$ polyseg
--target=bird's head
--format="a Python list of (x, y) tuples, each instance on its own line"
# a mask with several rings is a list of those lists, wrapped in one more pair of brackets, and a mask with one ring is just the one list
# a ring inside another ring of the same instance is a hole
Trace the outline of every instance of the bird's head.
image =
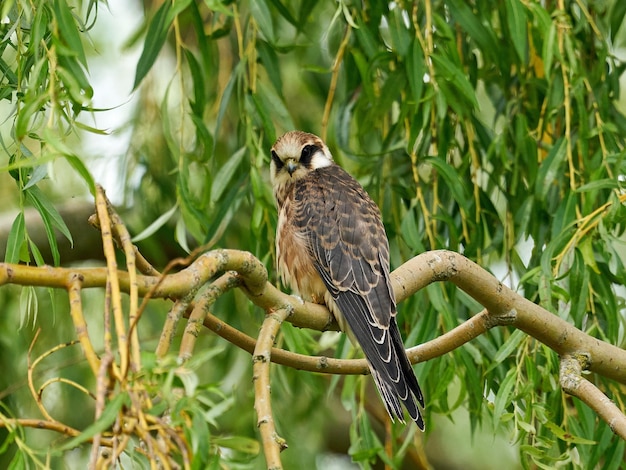
[(326, 144), (316, 135), (299, 131), (290, 131), (278, 139), (271, 150), (271, 179), (275, 194), (283, 191), (292, 183), (299, 179), (304, 177), (310, 172), (320, 168), (330, 166), (333, 162), (333, 158)]

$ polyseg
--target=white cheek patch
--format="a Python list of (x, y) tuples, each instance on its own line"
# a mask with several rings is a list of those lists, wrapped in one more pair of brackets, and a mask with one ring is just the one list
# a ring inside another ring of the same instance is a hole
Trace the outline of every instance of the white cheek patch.
[(310, 168), (313, 170), (330, 166), (333, 162), (328, 156), (323, 153), (323, 151), (319, 150), (312, 156), (310, 164)]

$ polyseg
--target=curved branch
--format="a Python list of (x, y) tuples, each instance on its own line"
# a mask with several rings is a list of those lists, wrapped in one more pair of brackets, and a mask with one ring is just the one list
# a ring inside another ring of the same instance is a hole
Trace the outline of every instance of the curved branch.
[(586, 368), (588, 357), (585, 355), (568, 355), (561, 358), (560, 373), (560, 385), (565, 392), (580, 399), (596, 412), (600, 418), (604, 420), (615, 434), (626, 440), (626, 417), (618, 407), (600, 390), (592, 383), (582, 376), (582, 371)]
[[(448, 353), (486, 332), (489, 327), (488, 312), (484, 310), (448, 332), (423, 344), (407, 349), (408, 357), (413, 364), (430, 360)], [(301, 354), (274, 347), (271, 350), (271, 361), (275, 363), (299, 370), (331, 374), (350, 375), (366, 375), (371, 373), (365, 359), (340, 359), (323, 356), (313, 356)], [(203, 325), (227, 341), (252, 354), (258, 341), (233, 327), (207, 312)]]
[(499, 325), (509, 324), (525, 332), (549, 347), (561, 356), (579, 354), (586, 354), (589, 358), (588, 368), (592, 371), (621, 383), (626, 383), (626, 351), (586, 334), (557, 316), (521, 296), (506, 286), (480, 266), (459, 254), (444, 250), (438, 250), (421, 254), (408, 261), (392, 274), (392, 281), (399, 300), (406, 298), (405, 293), (413, 293), (423, 282), (446, 281), (452, 282), (484, 306), (490, 312), (487, 322)]

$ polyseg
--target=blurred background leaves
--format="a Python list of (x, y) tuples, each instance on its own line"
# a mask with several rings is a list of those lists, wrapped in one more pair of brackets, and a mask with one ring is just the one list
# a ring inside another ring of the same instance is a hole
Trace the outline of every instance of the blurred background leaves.
[[(274, 282), (274, 236), (276, 213), (268, 181), (268, 150), (278, 135), (295, 128), (323, 135), (338, 162), (359, 179), (382, 209), (394, 267), (423, 250), (445, 248), (464, 253), (532, 300), (598, 338), (624, 347), (625, 223), (624, 102), (620, 100), (624, 68), (624, 2), (599, 0), (542, 2), (514, 0), (387, 2), (251, 0), (247, 1), (191, 0), (129, 2), (5, 0), (0, 8), (0, 195), (3, 199), (0, 238), (7, 261), (40, 264), (94, 263), (102, 257), (97, 238), (84, 224), (84, 209), (64, 210), (69, 202), (89, 201), (95, 180), (105, 186), (134, 234), (145, 233), (138, 247), (157, 267), (201, 244), (251, 251), (265, 263)], [(378, 405), (367, 378), (331, 378), (274, 367), (272, 391), (279, 429), (291, 447), (284, 455), (286, 468), (302, 468), (329, 453), (349, 454), (364, 468), (384, 461), (393, 468), (416, 465), (410, 449), (423, 447), (435, 468), (485, 468), (484, 452), (498, 452), (498, 466), (619, 468), (625, 446), (583, 405), (563, 395), (558, 384), (558, 357), (549, 349), (517, 332), (499, 328), (443, 358), (415, 366), (427, 398), (427, 436), (397, 425), (391, 429), (392, 462), (385, 455), (380, 423), (363, 409)], [(35, 326), (42, 327), (41, 350), (72, 338), (65, 295), (31, 288), (19, 301), (19, 289), (0, 289), (3, 308), (2, 403), (11, 414), (29, 416), (34, 412), (23, 387), (26, 351)], [(255, 437), (249, 357), (206, 333), (204, 347), (222, 351), (195, 371), (209, 392), (231, 397), (215, 417), (192, 420), (200, 435)], [(449, 285), (432, 285), (400, 305), (399, 322), (408, 346), (445, 333), (480, 309), (475, 302)], [(285, 326), (278, 343), (298, 352), (350, 355), (345, 339)], [(263, 314), (237, 292), (226, 295), (214, 307), (221, 319), (255, 336)], [(142, 324), (145, 351), (155, 346), (166, 305), (156, 302)], [(210, 449), (213, 461), (258, 468), (263, 460), (248, 449), (241, 452)], [(623, 408), (624, 387), (593, 377), (607, 395)], [(77, 356), (54, 366), (76, 376), (87, 371)], [(71, 413), (71, 396), (58, 392), (59, 413)], [(194, 416), (205, 416), (219, 404), (206, 398)], [(17, 335), (13, 334), (27, 312), (39, 311)], [(16, 455), (15, 443), (3, 448), (7, 462)], [(458, 432), (468, 444), (449, 448)], [(94, 412), (87, 406), (82, 426)]]

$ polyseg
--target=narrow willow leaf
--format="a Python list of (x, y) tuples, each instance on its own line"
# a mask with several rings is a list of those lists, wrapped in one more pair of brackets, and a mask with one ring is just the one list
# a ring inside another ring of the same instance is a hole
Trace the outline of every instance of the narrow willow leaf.
[(219, 131), (221, 127), (221, 124), (229, 104), (234, 87), (238, 79), (241, 74), (245, 69), (245, 65), (246, 61), (242, 60), (235, 68), (226, 86), (222, 95), (218, 112), (216, 120), (215, 129), (213, 134), (216, 139), (219, 134)]
[(449, 83), (453, 85), (460, 94), (474, 107), (478, 106), (478, 104), (474, 90), (468, 79), (466, 74), (462, 68), (456, 66), (454, 63), (444, 56), (439, 54), (433, 54), (431, 57), (435, 65), (436, 71), (442, 75)]
[(512, 41), (519, 58), (522, 63), (526, 62), (528, 54), (527, 49), (527, 19), (525, 13), (525, 8), (520, 0), (506, 0), (505, 3), (507, 24)]
[(226, 188), (232, 184), (232, 180), (235, 172), (241, 163), (247, 151), (247, 147), (242, 147), (233, 154), (219, 170), (215, 176), (211, 190), (211, 201), (216, 202), (220, 199)]
[(38, 265), (36, 266), (42, 266), (46, 264), (42, 254), (36, 244), (30, 239), (28, 241), (28, 246), (29, 246), (36, 264)]
[(141, 232), (132, 238), (133, 243), (143, 240), (151, 236), (167, 223), (176, 212), (178, 208), (178, 204), (175, 204), (172, 208), (160, 216), (151, 224)]
[(213, 148), (215, 143), (212, 135), (211, 134), (203, 117), (193, 114), (192, 113), (191, 118), (196, 130), (196, 137), (198, 142), (203, 148), (203, 153), (198, 155), (198, 161), (203, 163), (211, 160)]
[(577, 249), (574, 253), (574, 261), (570, 272), (569, 281), (570, 286), (569, 290), (570, 296), (570, 314), (577, 328), (582, 328), (584, 316), (586, 310), (589, 291), (590, 273), (587, 268), (582, 252)]
[(554, 423), (550, 421), (543, 423), (556, 437), (564, 441), (576, 444), (594, 445), (598, 443), (595, 441), (575, 436), (558, 426)]
[(217, 206), (217, 211), (211, 213), (212, 220), (206, 232), (204, 243), (215, 243), (219, 237), (221, 237), (224, 231), (229, 224), (242, 201), (245, 194), (242, 190), (243, 183), (247, 178), (246, 174), (233, 183), (224, 195), (223, 200), (228, 202)]
[(87, 427), (80, 435), (76, 436), (54, 450), (55, 453), (61, 453), (74, 448), (93, 438), (96, 434), (101, 433), (110, 428), (117, 418), (119, 412), (122, 407), (130, 405), (130, 399), (128, 395), (124, 393), (120, 393), (113, 398), (106, 406), (100, 417), (92, 424)]
[(23, 188), (24, 190), (36, 185), (38, 183), (48, 175), (48, 170), (46, 165), (38, 165), (34, 167), (34, 168), (27, 183)]
[(20, 211), (13, 222), (8, 236), (5, 254), (5, 262), (8, 263), (15, 264), (19, 263), (21, 251), (26, 241), (25, 226), (25, 220), (23, 211)]
[(275, 49), (271, 47), (268, 43), (259, 39), (257, 42), (257, 52), (259, 55), (260, 62), (264, 67), (269, 79), (277, 93), (282, 93), (283, 89), (283, 82), (280, 74), (281, 68), (280, 66), (281, 62)]
[(424, 251), (424, 246), (421, 240), (415, 214), (416, 210), (409, 210), (403, 218), (401, 225), (401, 231), (403, 239), (414, 252), (420, 252)]
[(239, 436), (229, 436), (219, 437), (220, 436), (213, 438), (212, 442), (221, 447), (232, 449), (236, 451), (253, 455), (257, 455), (260, 451), (260, 447), (259, 442), (255, 439)]
[(622, 27), (626, 17), (626, 2), (622, 1), (617, 1), (613, 3), (610, 15), (610, 25), (611, 27), (610, 32), (611, 40), (614, 41), (617, 34)]
[(553, 60), (555, 53), (558, 54), (557, 45), (557, 30), (556, 26), (554, 22), (552, 22), (543, 43), (542, 54), (544, 69), (545, 77), (549, 82), (550, 80)]
[(175, 229), (175, 239), (180, 246), (186, 251), (186, 253), (192, 252), (188, 245), (186, 225), (183, 217), (180, 217), (177, 221)]
[(566, 138), (560, 138), (552, 147), (546, 158), (542, 163), (538, 171), (537, 178), (535, 184), (535, 196), (538, 200), (545, 201), (550, 185), (557, 184), (563, 175), (561, 171), (561, 166), (564, 162), (566, 158)]
[(213, 425), (217, 426), (217, 419), (221, 416), (227, 411), (233, 408), (235, 404), (235, 398), (232, 396), (216, 404), (214, 404), (206, 413), (202, 414), (206, 421)]
[(90, 193), (95, 197), (95, 182), (92, 175), (83, 162), (78, 156), (71, 154), (64, 154), (63, 156), (66, 160), (77, 172), (81, 177), (85, 183), (86, 183)]
[(38, 211), (41, 217), (50, 247), (53, 258), (53, 262), (56, 267), (60, 264), (60, 255), (53, 227), (56, 227), (70, 242), (73, 247), (73, 240), (70, 232), (60, 215), (44, 194), (35, 186), (25, 191), (26, 197)]
[(268, 0), (274, 7), (279, 13), (284, 18), (295, 27), (298, 29), (299, 25), (298, 21), (293, 17), (291, 13), (283, 3), (279, 0)]
[(493, 360), (493, 367), (497, 366), (511, 355), (515, 351), (516, 351), (521, 342), (527, 337), (526, 333), (520, 330), (515, 330), (510, 336), (507, 340), (498, 350)]
[(414, 34), (410, 29), (410, 22), (406, 10), (398, 6), (390, 11), (388, 15), (389, 22), (388, 23), (389, 33), (392, 45), (400, 57), (405, 57), (409, 50)]
[(24, 286), (21, 291), (20, 298), (20, 320), (18, 329), (22, 329), (24, 325), (32, 319), (33, 327), (35, 324), (37, 319), (38, 309), (38, 298), (34, 286)]
[(459, 206), (468, 209), (468, 203), (472, 199), (468, 197), (468, 192), (463, 181), (460, 176), (450, 164), (441, 158), (430, 157), (423, 160), (429, 163), (435, 167), (438, 173), (444, 180), (448, 189)]
[[(621, 468), (624, 462), (623, 458), (626, 441), (619, 439), (615, 439), (618, 441), (617, 444), (609, 448), (604, 454), (604, 463), (603, 470), (617, 470)], [(624, 4), (624, 2), (615, 2), (618, 3)]]
[(274, 142), (276, 138), (273, 121), (269, 111), (265, 105), (262, 101), (259, 93), (255, 93), (249, 95), (255, 110), (256, 110), (259, 117), (264, 132), (270, 142)]
[(73, 238), (67, 226), (56, 209), (51, 203), (47, 196), (45, 196), (38, 187), (33, 187), (25, 191), (29, 199), (38, 210), (42, 216), (46, 215), (52, 225), (60, 231), (67, 239), (73, 247)]
[[(258, 105), (267, 115), (271, 116), (273, 122), (279, 122), (283, 129), (296, 129), (297, 127), (293, 120), (289, 109), (285, 106), (284, 97), (273, 88), (263, 82), (259, 82), (257, 88)], [(272, 143), (276, 140), (275, 127), (271, 122), (264, 122), (264, 130), (268, 141)], [(255, 101), (255, 106), (257, 105)]]
[(580, 193), (593, 191), (603, 189), (617, 189), (620, 185), (617, 179), (601, 179), (599, 180), (592, 181), (581, 186), (575, 189), (575, 191)]
[(497, 390), (496, 397), (494, 401), (493, 420), (494, 429), (498, 429), (501, 418), (504, 411), (511, 403), (513, 392), (517, 377), (516, 369), (512, 368), (508, 370), (507, 374)]
[(450, 0), (450, 13), (467, 33), (473, 38), (480, 47), (481, 51), (488, 55), (493, 59), (498, 59), (497, 54), (501, 49), (498, 44), (495, 34), (491, 28), (482, 22), (478, 16), (474, 13), (467, 2), (463, 0)]
[(276, 35), (270, 10), (267, 4), (264, 0), (250, 0), (250, 11), (258, 25), (266, 40), (272, 44), (276, 44)]
[(198, 116), (202, 116), (202, 115), (207, 103), (206, 88), (204, 73), (200, 64), (193, 53), (189, 49), (185, 48), (183, 50), (189, 66), (189, 69), (193, 82), (194, 100), (189, 99), (189, 100), (193, 113)]
[(17, 139), (20, 140), (24, 138), (28, 132), (30, 123), (35, 114), (41, 111), (49, 97), (47, 94), (42, 94), (34, 97), (29, 95), (24, 100), (24, 106), (17, 115), (15, 126), (15, 134)]
[[(173, 2), (165, 1), (157, 11), (155, 15), (150, 22), (146, 36), (142, 53), (137, 64), (133, 86), (134, 91), (152, 67), (157, 58), (159, 53), (165, 42), (173, 18), (168, 17)], [(168, 19), (171, 21), (168, 23)]]
[(66, 1), (64, 0), (54, 0), (53, 7), (55, 13), (55, 17), (59, 27), (58, 30), (66, 46), (74, 53), (85, 68), (87, 67), (87, 62), (79, 31), (76, 24), (74, 17)]
[(409, 53), (407, 56), (407, 67), (406, 71), (409, 79), (409, 85), (412, 92), (416, 107), (421, 99), (423, 91), (425, 72), (426, 74), (426, 64), (424, 58), (422, 49), (419, 41), (414, 40)]

